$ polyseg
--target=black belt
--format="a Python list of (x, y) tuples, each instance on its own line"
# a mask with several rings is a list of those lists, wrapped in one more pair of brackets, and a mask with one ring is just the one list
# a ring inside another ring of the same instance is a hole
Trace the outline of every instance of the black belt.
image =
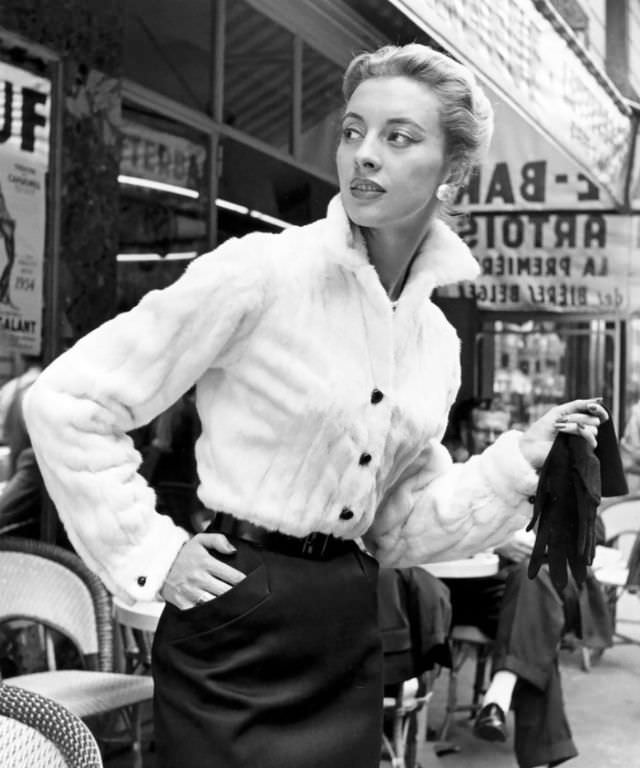
[(349, 551), (353, 551), (354, 543), (348, 540), (340, 539), (330, 534), (325, 534), (314, 532), (304, 537), (297, 537), (268, 529), (234, 517), (227, 513), (216, 510), (206, 532), (217, 532), (249, 542), (266, 549), (297, 557), (319, 560), (328, 560), (344, 554)]

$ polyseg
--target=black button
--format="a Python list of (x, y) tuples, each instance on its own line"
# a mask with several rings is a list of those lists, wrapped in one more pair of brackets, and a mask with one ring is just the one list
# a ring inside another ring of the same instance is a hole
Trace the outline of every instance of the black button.
[(339, 517), (343, 520), (349, 520), (353, 518), (354, 514), (352, 510), (347, 507), (344, 507), (341, 512)]
[(371, 454), (370, 454), (366, 452), (362, 453), (359, 459), (359, 463), (361, 466), (365, 466), (369, 464), (371, 462), (372, 458)]
[(534, 504), (535, 502), (535, 498), (537, 498), (533, 495), (532, 495), (528, 497), (528, 499), (529, 503)]
[(374, 388), (371, 394), (371, 398), (370, 399), (372, 404), (376, 404), (380, 402), (383, 398), (384, 396), (382, 392), (378, 389)]
[(140, 587), (144, 587), (146, 583), (146, 577), (144, 576), (139, 576), (137, 579), (137, 583)]

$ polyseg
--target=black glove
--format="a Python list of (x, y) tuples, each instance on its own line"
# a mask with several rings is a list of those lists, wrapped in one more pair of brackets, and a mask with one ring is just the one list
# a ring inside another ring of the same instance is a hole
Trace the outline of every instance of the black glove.
[(551, 580), (558, 591), (562, 591), (567, 583), (569, 567), (577, 583), (582, 584), (595, 555), (597, 510), (602, 496), (622, 495), (628, 491), (613, 425), (610, 419), (598, 428), (598, 446), (595, 451), (581, 436), (558, 433), (541, 471), (532, 519), (526, 530), (532, 530), (537, 522), (536, 538), (528, 569), (529, 578), (534, 578), (543, 562), (548, 559)]

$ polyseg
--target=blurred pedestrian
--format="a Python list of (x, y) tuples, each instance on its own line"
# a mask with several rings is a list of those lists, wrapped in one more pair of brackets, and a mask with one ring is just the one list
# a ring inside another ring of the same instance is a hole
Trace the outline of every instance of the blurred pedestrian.
[[(345, 109), (337, 155), (340, 194), (330, 203), (327, 218), (276, 235), (257, 233), (229, 242), (195, 260), (181, 279), (86, 336), (43, 373), (26, 398), (27, 421), (44, 478), (76, 549), (114, 592), (130, 600), (167, 599), (154, 641), (155, 717), (158, 764), (175, 768), (200, 768), (204, 765), (321, 768), (378, 766), (380, 755), (382, 680), (381, 646), (375, 601), (378, 562), (390, 566), (466, 555), (496, 543), (530, 518), (529, 496), (557, 431), (582, 435), (592, 446), (605, 411), (595, 400), (580, 400), (555, 407), (523, 433), (508, 432), (483, 454), (455, 467), (440, 443), (448, 411), (459, 385), (459, 344), (453, 329), (428, 297), (435, 286), (477, 276), (479, 266), (464, 243), (437, 217), (443, 206), (452, 201), (489, 140), (493, 110), (468, 69), (442, 54), (418, 44), (356, 56), (344, 76)], [(153, 493), (137, 471), (140, 459), (126, 433), (162, 412), (194, 383), (202, 433), (196, 446), (200, 499), (215, 515), (207, 532), (192, 537), (156, 511)]]

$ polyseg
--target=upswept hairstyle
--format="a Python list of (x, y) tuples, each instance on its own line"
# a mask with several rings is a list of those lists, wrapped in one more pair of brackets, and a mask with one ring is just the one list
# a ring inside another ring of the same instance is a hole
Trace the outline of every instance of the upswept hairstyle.
[(457, 186), (464, 184), (474, 165), (480, 162), (488, 148), (493, 131), (493, 107), (470, 70), (450, 57), (424, 45), (414, 43), (402, 46), (385, 46), (371, 53), (363, 53), (355, 57), (347, 67), (343, 80), (343, 95), (346, 102), (360, 84), (371, 78), (405, 76), (425, 84), (436, 94), (440, 103), (440, 119), (446, 142), (446, 151), (450, 165), (450, 175), (447, 180)]

